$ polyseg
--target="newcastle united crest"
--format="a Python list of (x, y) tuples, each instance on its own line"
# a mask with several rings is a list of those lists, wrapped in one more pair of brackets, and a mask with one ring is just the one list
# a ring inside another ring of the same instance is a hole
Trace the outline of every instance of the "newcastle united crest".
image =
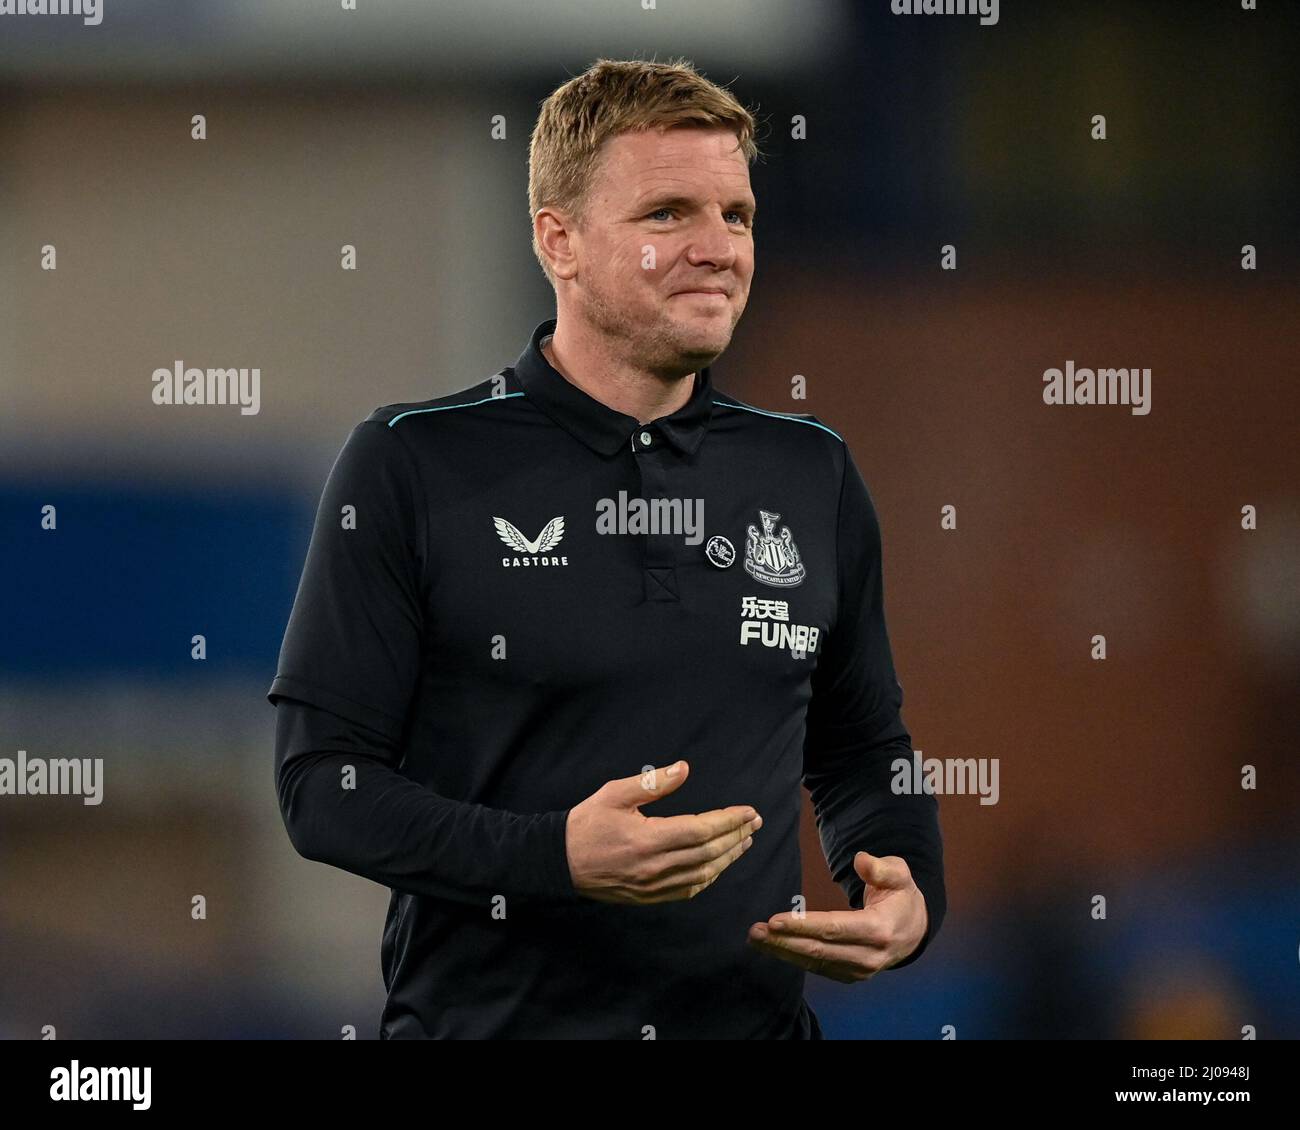
[(757, 581), (777, 587), (788, 587), (800, 584), (806, 572), (789, 528), (782, 526), (778, 535), (775, 531), (775, 523), (780, 513), (759, 510), (763, 528), (761, 533), (754, 525), (748, 525), (744, 569)]

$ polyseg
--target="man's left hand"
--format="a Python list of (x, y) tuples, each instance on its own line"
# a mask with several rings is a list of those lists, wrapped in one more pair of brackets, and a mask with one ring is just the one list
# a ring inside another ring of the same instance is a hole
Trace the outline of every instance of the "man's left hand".
[(854, 869), (866, 884), (863, 908), (824, 912), (784, 912), (751, 926), (747, 942), (764, 952), (845, 984), (865, 980), (907, 957), (919, 944), (928, 926), (928, 909), (904, 859), (898, 856), (877, 857), (860, 851), (854, 857)]

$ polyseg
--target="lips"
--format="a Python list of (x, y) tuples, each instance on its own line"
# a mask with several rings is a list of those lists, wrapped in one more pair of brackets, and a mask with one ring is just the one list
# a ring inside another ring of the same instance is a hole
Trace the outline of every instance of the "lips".
[(679, 292), (675, 292), (674, 296), (688, 294), (703, 294), (716, 295), (726, 297), (727, 292), (719, 289), (701, 289), (699, 290), (686, 290)]

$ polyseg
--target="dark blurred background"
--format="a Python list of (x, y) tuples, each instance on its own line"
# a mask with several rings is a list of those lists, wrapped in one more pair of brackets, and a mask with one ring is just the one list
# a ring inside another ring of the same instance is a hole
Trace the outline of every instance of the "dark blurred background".
[[(747, 314), (713, 375), (722, 389), (773, 411), (811, 411), (848, 439), (881, 513), (888, 622), (914, 746), (930, 758), (999, 758), (1000, 801), (941, 797), (950, 910), (939, 938), (919, 963), (851, 987), (810, 976), (807, 993), (830, 1037), (1066, 1038), (1300, 1036), (1300, 761), (1300, 467), (1297, 5), (1220, 3), (1003, 3), (996, 26), (969, 16), (893, 16), (887, 0), (783, 2), (427, 2), (107, 0), (97, 27), (70, 16), (0, 17), (0, 758), (103, 757), (105, 799), (0, 796), (0, 1037), (87, 1037), (336, 1037), (345, 1023), (373, 1039), (382, 1002), (379, 947), (387, 890), (295, 855), (276, 809), (269, 686), (323, 479), (351, 426), (380, 404), (438, 397), (512, 364), (554, 298), (529, 249), (526, 145), (540, 99), (599, 57), (685, 57), (759, 113), (757, 268)], [(154, 405), (151, 372), (176, 362), (261, 368), (261, 411)], [(1151, 412), (1044, 405), (1041, 374), (1066, 364), (1152, 368)], [(811, 907), (839, 907), (807, 808), (803, 847)], [(356, 245), (359, 270), (340, 270), (341, 245)], [(58, 506), (58, 532), (40, 530), (45, 504)], [(190, 919), (193, 895), (207, 896), (207, 920)], [(792, 375), (807, 377), (807, 400), (791, 400)], [(1091, 139), (1094, 114), (1106, 115), (1108, 140)], [(944, 505), (957, 507), (958, 529), (939, 528)], [(1093, 635), (1106, 635), (1108, 658), (1090, 658)], [(208, 639), (206, 660), (189, 657), (195, 633)], [(959, 269), (939, 269), (950, 243)]]

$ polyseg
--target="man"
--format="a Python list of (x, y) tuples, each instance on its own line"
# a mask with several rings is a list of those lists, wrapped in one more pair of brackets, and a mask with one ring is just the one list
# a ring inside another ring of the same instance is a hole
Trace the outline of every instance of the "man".
[[(821, 1038), (802, 993), (807, 970), (846, 983), (915, 961), (939, 927), (946, 905), (935, 797), (891, 792), (892, 760), (912, 757), (883, 616), (879, 526), (867, 489), (841, 437), (817, 419), (753, 408), (714, 388), (708, 366), (726, 348), (746, 303), (754, 268), (753, 117), (687, 64), (600, 61), (546, 99), (531, 141), (529, 186), (535, 252), (556, 290), (557, 318), (541, 324), (514, 366), (448, 397), (380, 408), (351, 432), (327, 483), (269, 699), (277, 704), (277, 789), (296, 850), (392, 888), (381, 953), (387, 995), (380, 1038)], [(853, 909), (805, 911), (798, 837), (801, 780), (810, 790), (827, 858)]]

